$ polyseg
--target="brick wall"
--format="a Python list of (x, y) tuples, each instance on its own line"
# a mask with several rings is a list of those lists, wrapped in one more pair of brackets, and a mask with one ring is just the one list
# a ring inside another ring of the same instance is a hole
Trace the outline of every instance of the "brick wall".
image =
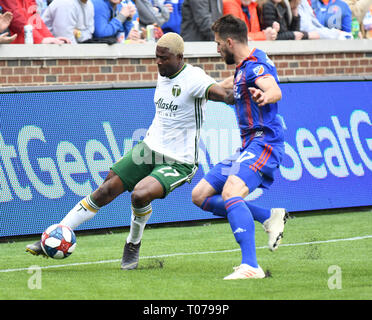
[[(150, 58), (87, 59), (58, 59), (47, 60), (43, 59), (11, 59), (1, 58), (0, 63), (0, 87), (53, 85), (90, 84), (133, 82), (155, 82), (157, 75), (157, 68), (154, 59)], [(365, 53), (327, 53), (299, 55), (301, 54), (274, 55), (270, 56), (276, 65), (279, 77), (327, 76), (351, 76), (372, 75), (372, 52)], [(217, 80), (222, 79), (232, 74), (233, 66), (228, 66), (218, 57), (203, 57), (201, 58), (185, 58), (186, 62), (202, 67), (209, 74)]]

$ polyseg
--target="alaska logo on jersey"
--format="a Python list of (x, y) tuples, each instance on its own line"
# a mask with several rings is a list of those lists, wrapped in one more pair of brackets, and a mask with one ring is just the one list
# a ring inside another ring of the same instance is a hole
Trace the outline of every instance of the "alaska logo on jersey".
[(256, 67), (253, 69), (253, 73), (254, 72), (256, 76), (260, 76), (264, 74), (264, 66), (262, 65), (260, 65)]
[(172, 89), (172, 94), (174, 97), (178, 97), (181, 93), (181, 87), (178, 85), (174, 85)]
[(155, 105), (160, 109), (172, 111), (172, 112), (177, 110), (178, 109), (178, 105), (172, 103), (174, 102), (172, 100), (170, 103), (166, 103), (164, 100), (164, 98), (160, 98), (159, 100), (155, 102)]

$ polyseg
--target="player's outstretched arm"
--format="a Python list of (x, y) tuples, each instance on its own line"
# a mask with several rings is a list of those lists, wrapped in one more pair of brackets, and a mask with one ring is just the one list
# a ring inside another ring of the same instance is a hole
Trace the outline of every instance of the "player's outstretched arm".
[(214, 84), (209, 88), (208, 95), (208, 100), (225, 102), (226, 103), (231, 105), (235, 103), (235, 99), (234, 99), (232, 90), (227, 90), (222, 87), (218, 84)]
[(282, 99), (282, 95), (281, 90), (278, 85), (274, 78), (270, 76), (271, 77), (267, 77), (261, 78), (256, 81), (258, 88), (250, 87), (249, 89), (252, 96), (253, 101), (255, 101), (259, 106), (263, 106), (270, 103), (274, 103)]
[(227, 78), (226, 78), (220, 82), (218, 83), (222, 88), (227, 89), (233, 89), (234, 77), (235, 76), (231, 76)]

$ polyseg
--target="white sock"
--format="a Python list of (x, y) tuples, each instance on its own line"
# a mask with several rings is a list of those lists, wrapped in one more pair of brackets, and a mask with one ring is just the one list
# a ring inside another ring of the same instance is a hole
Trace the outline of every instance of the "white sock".
[(150, 217), (152, 213), (152, 209), (151, 202), (149, 205), (143, 208), (134, 208), (132, 205), (132, 212), (131, 221), (130, 232), (127, 238), (127, 243), (132, 242), (130, 243), (137, 244), (141, 241), (144, 229), (146, 224)]
[(88, 195), (88, 196), (80, 201), (65, 217), (60, 223), (60, 224), (68, 226), (72, 229), (74, 229), (81, 225), (82, 223), (87, 221), (93, 218), (96, 214), (100, 208), (95, 204), (93, 202), (90, 197), (90, 195)]

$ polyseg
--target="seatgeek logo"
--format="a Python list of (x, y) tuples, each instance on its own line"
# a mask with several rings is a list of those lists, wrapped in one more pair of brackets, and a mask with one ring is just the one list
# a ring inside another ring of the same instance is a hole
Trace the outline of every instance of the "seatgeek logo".
[[(9, 202), (17, 198), (24, 201), (32, 200), (34, 191), (47, 198), (56, 199), (63, 197), (67, 193), (66, 187), (79, 197), (93, 192), (94, 188), (103, 182), (101, 172), (107, 172), (109, 167), (133, 146), (133, 141), (139, 141), (145, 134), (147, 129), (137, 129), (131, 137), (125, 138), (121, 142), (117, 140), (109, 122), (102, 122), (100, 140), (92, 139), (85, 142), (84, 150), (79, 150), (73, 142), (64, 140), (57, 143), (55, 151), (47, 156), (40, 156), (37, 149), (32, 149), (36, 141), (46, 146), (51, 142), (44, 133), (43, 128), (32, 125), (26, 125), (21, 127), (16, 138), (17, 144), (10, 144), (5, 140), (4, 135), (0, 131), (0, 202)], [(372, 125), (370, 117), (366, 111), (358, 109), (353, 111), (350, 115), (348, 123), (341, 123), (337, 116), (331, 116), (332, 127), (319, 127), (313, 132), (306, 128), (298, 128), (295, 135), (295, 146), (285, 142), (285, 155), (286, 161), (279, 168), (281, 176), (285, 179), (291, 181), (300, 180), (306, 170), (315, 179), (324, 179), (331, 175), (342, 178), (352, 175), (360, 177), (365, 175), (366, 170), (372, 171)], [(200, 168), (206, 173), (216, 163), (210, 159), (212, 154), (217, 155), (226, 153), (226, 144), (219, 141), (220, 134), (217, 130), (206, 127), (201, 135), (209, 137), (210, 143), (206, 143), (200, 152)], [(235, 142), (239, 133), (238, 129), (231, 131)], [(49, 177), (48, 183), (40, 177), (40, 173)], [(321, 149), (320, 144), (327, 141), (327, 148)], [(76, 179), (76, 175), (84, 175), (84, 179)], [(100, 159), (95, 158), (96, 152), (101, 155)], [(285, 129), (285, 119), (281, 118)], [(362, 127), (364, 134), (359, 135)], [(50, 146), (44, 150), (51, 150)]]
[[(346, 114), (344, 110), (342, 116), (332, 115), (325, 116), (314, 120), (315, 124), (320, 123), (327, 123), (327, 126), (314, 126), (310, 129), (305, 127), (293, 128), (294, 119), (288, 119), (278, 114), (284, 129), (285, 143), (285, 152), (282, 163), (279, 168), (279, 172), (282, 178), (289, 182), (302, 182), (298, 185), (304, 188), (304, 182), (308, 187), (311, 179), (315, 182), (333, 177), (344, 179), (368, 176), (372, 170), (372, 140), (371, 119), (367, 111), (360, 109), (352, 109)], [(241, 142), (234, 112), (229, 113), (214, 106), (213, 111), (207, 114), (205, 127), (210, 134), (202, 135), (205, 146), (206, 154), (210, 160), (206, 164), (202, 156), (201, 166), (206, 174), (212, 166), (225, 158), (240, 146)], [(230, 135), (220, 129), (220, 134), (212, 136), (210, 127), (215, 126), (213, 122), (218, 122), (221, 126), (228, 123), (235, 123), (229, 127)], [(263, 193), (262, 189), (258, 188), (247, 196), (245, 200), (254, 200), (260, 197)], [(230, 148), (229, 152), (224, 151), (232, 140), (235, 144), (235, 148)], [(287, 128), (287, 122), (290, 122), (290, 128)]]
[[(350, 116), (349, 123), (342, 124), (337, 116), (331, 116), (331, 120), (333, 125), (331, 128), (325, 127), (319, 127), (314, 133), (305, 128), (297, 129), (295, 140), (297, 146), (292, 146), (285, 141), (285, 153), (292, 160), (293, 166), (280, 166), (281, 175), (286, 179), (292, 181), (298, 181), (302, 176), (305, 169), (316, 179), (324, 179), (329, 175), (333, 175), (340, 178), (344, 178), (352, 174), (356, 176), (365, 176), (365, 170), (372, 170), (372, 130), (368, 130), (369, 136), (362, 138), (359, 134), (359, 129), (363, 126), (371, 127), (371, 122), (368, 112), (361, 110), (354, 110)], [(328, 141), (330, 146), (321, 151), (319, 143)], [(359, 158), (355, 157), (351, 151), (351, 146), (356, 148)], [(314, 165), (311, 161), (313, 159), (320, 159), (319, 165)], [(283, 122), (286, 129), (285, 122)]]
[[(43, 129), (39, 127), (31, 125), (26, 125), (19, 130), (17, 139), (18, 145), (10, 145), (6, 143), (1, 132), (0, 133), (0, 202), (8, 202), (14, 200), (11, 189), (18, 198), (25, 201), (32, 200), (33, 196), (30, 185), (32, 185), (38, 193), (47, 198), (52, 199), (62, 198), (66, 192), (62, 183), (63, 180), (68, 188), (77, 195), (84, 196), (94, 191), (90, 178), (83, 181), (76, 181), (73, 176), (77, 174), (88, 174), (98, 186), (104, 181), (100, 174), (102, 172), (107, 172), (114, 162), (119, 160), (122, 155), (109, 122), (103, 122), (102, 134), (106, 137), (106, 145), (101, 141), (94, 139), (86, 141), (84, 150), (80, 151), (71, 141), (60, 141), (57, 146), (55, 153), (47, 157), (37, 157), (37, 150), (31, 150), (32, 142), (38, 141), (48, 145), (48, 139), (44, 134)], [(147, 130), (144, 129), (138, 129), (132, 138), (125, 138), (122, 145), (124, 153), (132, 147), (133, 139), (139, 140)], [(36, 172), (42, 172), (50, 177), (51, 183), (46, 183), (38, 176)], [(22, 186), (18, 174), (27, 175), (30, 184), (25, 185), (25, 178), (22, 179), (23, 184)], [(31, 163), (30, 157), (31, 153), (36, 159), (38, 168), (35, 168)], [(21, 174), (19, 168), (14, 166), (15, 159), (19, 161), (23, 169)], [(96, 159), (95, 154), (100, 154), (100, 159)]]

